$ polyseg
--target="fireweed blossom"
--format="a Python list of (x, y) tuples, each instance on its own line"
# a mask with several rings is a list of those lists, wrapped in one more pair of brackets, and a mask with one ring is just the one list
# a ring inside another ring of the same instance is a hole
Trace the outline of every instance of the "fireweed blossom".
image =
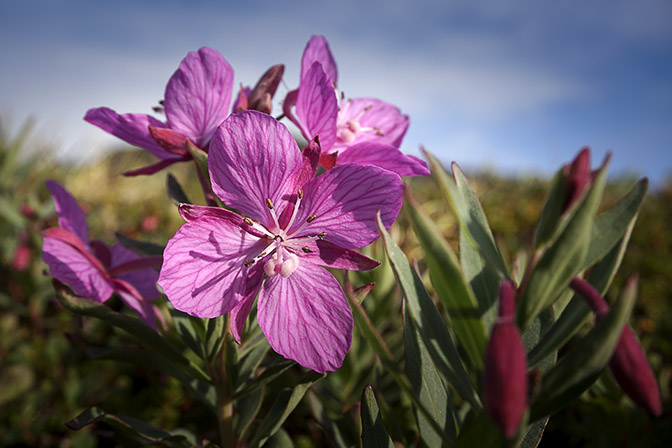
[(142, 258), (119, 244), (109, 247), (99, 240), (89, 240), (89, 232), (83, 212), (76, 201), (68, 191), (57, 182), (49, 180), (46, 184), (53, 198), (58, 216), (59, 227), (47, 229), (43, 234), (43, 260), (49, 266), (50, 274), (56, 279), (70, 286), (76, 295), (101, 303), (105, 302), (115, 293), (152, 328), (156, 329), (156, 315), (150, 301), (160, 295), (156, 285), (159, 273), (154, 269), (160, 260), (156, 257)]
[(231, 105), (233, 82), (233, 69), (220, 53), (207, 47), (202, 47), (196, 52), (189, 52), (170, 79), (165, 90), (163, 105), (166, 117), (166, 124), (147, 114), (120, 114), (107, 107), (94, 108), (87, 111), (84, 119), (132, 145), (143, 148), (162, 160), (153, 165), (127, 173), (127, 175), (152, 174), (174, 163), (192, 159), (185, 144), (188, 138), (194, 145), (207, 151), (207, 146), (216, 129), (229, 114)]
[[(346, 99), (342, 91), (339, 95), (337, 88), (338, 74), (336, 63), (324, 36), (313, 36), (308, 43), (302, 56), (300, 84), (298, 89), (288, 93), (283, 107), (285, 114), (301, 131), (308, 141), (318, 135), (322, 146), (321, 164), (328, 169), (336, 165), (351, 163), (363, 163), (376, 165), (404, 176), (417, 176), (430, 174), (426, 164), (419, 158), (404, 154), (398, 149), (409, 125), (409, 119), (396, 106), (377, 99), (369, 98)], [(291, 110), (295, 106), (295, 115)]]
[(209, 155), (209, 167), (213, 190), (225, 204), (242, 212), (245, 216), (220, 208), (180, 204), (180, 212), (186, 222), (166, 245), (159, 283), (174, 307), (197, 317), (210, 318), (230, 313), (231, 330), (236, 341), (240, 342), (241, 333), (257, 293), (257, 321), (272, 348), (278, 353), (318, 372), (333, 371), (340, 367), (351, 344), (353, 317), (338, 281), (323, 267), (357, 270), (373, 269), (378, 263), (353, 250), (368, 245), (378, 237), (375, 221), (376, 211), (380, 210), (382, 221), (388, 228), (394, 222), (402, 204), (403, 185), (398, 175), (371, 165), (343, 164), (315, 178), (321, 150), (315, 139), (301, 152), (286, 127), (268, 115), (251, 110), (232, 115), (221, 125), (212, 140)]

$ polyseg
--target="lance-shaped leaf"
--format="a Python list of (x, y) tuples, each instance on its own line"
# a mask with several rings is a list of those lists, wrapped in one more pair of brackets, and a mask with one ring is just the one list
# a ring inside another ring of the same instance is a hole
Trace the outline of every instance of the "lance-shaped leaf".
[(407, 209), (417, 237), (424, 251), (432, 283), (447, 311), (449, 320), (457, 338), (464, 349), (472, 366), (480, 370), (483, 368), (483, 356), (485, 349), (487, 337), (485, 327), (480, 317), (479, 305), (469, 285), (462, 274), (457, 258), (451, 248), (430, 220), (419, 207), (408, 193)]
[(480, 250), (484, 257), (501, 278), (508, 276), (508, 269), (497, 247), (484, 212), (477, 197), (457, 164), (453, 163), (451, 167), (453, 175), (451, 180), (439, 161), (432, 154), (425, 150), (424, 152), (430, 163), (433, 176), (457, 217), (461, 232), (465, 232)]
[(85, 346), (84, 342), (79, 343), (90, 358), (98, 360), (108, 360), (129, 363), (146, 370), (152, 370), (166, 374), (177, 379), (186, 387), (204, 404), (215, 414), (217, 413), (217, 397), (215, 388), (213, 385), (197, 379), (186, 373), (164, 357), (152, 351), (129, 347), (100, 348)]
[(382, 238), (388, 258), (391, 263), (393, 271), (406, 299), (410, 315), (419, 330), (431, 356), (439, 370), (444, 377), (466, 401), (470, 402), (475, 408), (481, 408), (480, 400), (462, 363), (461, 359), (450, 334), (422, 282), (404, 254), (392, 240), (378, 214), (377, 220), (378, 228)]
[(166, 186), (169, 198), (176, 204), (185, 203), (191, 203), (191, 202), (177, 180), (173, 175), (169, 173), (166, 180)]
[[(561, 347), (576, 333), (587, 320), (590, 314), (590, 309), (582, 298), (574, 295), (558, 319), (528, 355), (530, 369), (537, 368), (542, 361)], [(636, 219), (634, 215), (621, 240), (591, 271), (587, 281), (592, 285), (602, 294), (606, 293), (621, 263)]]
[(165, 248), (164, 246), (153, 243), (136, 240), (119, 233), (115, 233), (115, 235), (120, 244), (127, 248), (132, 250), (136, 253), (142, 256), (162, 256)]
[(494, 323), (497, 316), (498, 291), (499, 289), (500, 278), (496, 271), (488, 264), (475, 244), (464, 232), (460, 232), (459, 237), (459, 248), (460, 264), (465, 278), (468, 282), (478, 303), (481, 321), (488, 332)]
[(520, 296), (518, 308), (518, 322), (521, 328), (525, 328), (538, 313), (552, 304), (568, 284), (571, 279), (581, 268), (586, 256), (590, 239), (592, 223), (601, 199), (606, 179), (606, 175), (609, 159), (607, 158), (603, 166), (598, 173), (592, 186), (572, 211), (572, 216), (561, 233), (543, 253), (533, 268)]
[(225, 316), (219, 316), (219, 317), (208, 319), (206, 324), (205, 345), (205, 352), (208, 360), (212, 361), (221, 348), (226, 334)]
[(543, 376), (541, 388), (532, 405), (530, 415), (530, 421), (535, 421), (551, 414), (585, 391), (599, 376), (609, 361), (619, 340), (624, 327), (631, 313), (636, 297), (636, 286), (634, 282), (626, 285), (619, 300), (609, 313), (580, 341), (569, 350), (567, 354), (560, 359), (556, 365)]
[(503, 448), (508, 446), (507, 442), (504, 438), (500, 429), (495, 424), (485, 411), (481, 411), (470, 420), (464, 424), (455, 447), (460, 448), (485, 447), (492, 448)]
[(535, 228), (534, 235), (534, 248), (538, 249), (552, 240), (560, 228), (567, 224), (567, 219), (562, 219), (562, 213), (564, 208), (565, 200), (566, 176), (564, 170), (560, 169), (555, 175), (551, 183), (550, 189), (546, 197), (539, 215), (539, 219)]
[(209, 376), (198, 366), (192, 361), (185, 357), (148, 326), (138, 319), (118, 313), (106, 306), (71, 294), (66, 287), (55, 280), (54, 285), (61, 304), (71, 312), (83, 316), (96, 317), (112, 325), (125, 331), (136, 339), (140, 344), (149, 349), (156, 351), (195, 377), (206, 382), (210, 382)]
[(600, 215), (596, 218), (591, 229), (590, 245), (583, 266), (586, 268), (592, 265), (611, 251), (618, 243), (635, 222), (648, 187), (648, 178), (643, 178), (638, 181), (625, 196), (607, 211)]
[(394, 448), (394, 445), (386, 429), (380, 414), (380, 411), (371, 386), (367, 385), (362, 396), (361, 407), (362, 435), (362, 444), (363, 448)]
[(257, 389), (256, 391), (236, 401), (236, 407), (237, 417), (235, 427), (236, 435), (239, 440), (246, 440), (245, 433), (254, 419), (261, 409), (264, 395), (263, 389)]
[[(457, 438), (458, 424), (450, 398), (414, 322), (410, 317), (406, 303), (404, 303), (404, 336), (405, 358), (405, 371), (415, 394), (430, 414), (430, 418), (437, 424), (428, 423), (428, 418), (417, 409), (415, 411), (420, 437), (427, 446), (440, 446), (444, 443), (454, 444)], [(441, 428), (443, 432), (438, 432), (433, 428), (437, 425)]]
[(268, 438), (272, 436), (282, 425), (287, 418), (299, 403), (308, 389), (312, 384), (326, 376), (325, 374), (316, 373), (311, 371), (302, 377), (294, 388), (287, 388), (282, 390), (278, 393), (270, 410), (257, 429), (254, 437), (248, 446), (254, 448), (262, 446)]
[(97, 407), (91, 407), (73, 419), (66, 423), (67, 428), (77, 430), (93, 423), (101, 421), (109, 424), (121, 431), (125, 433), (136, 437), (142, 441), (154, 444), (161, 444), (162, 446), (179, 447), (189, 447), (198, 446), (199, 444), (195, 436), (187, 431), (182, 429), (173, 431), (167, 431), (153, 426), (148, 423), (132, 417), (110, 414)]

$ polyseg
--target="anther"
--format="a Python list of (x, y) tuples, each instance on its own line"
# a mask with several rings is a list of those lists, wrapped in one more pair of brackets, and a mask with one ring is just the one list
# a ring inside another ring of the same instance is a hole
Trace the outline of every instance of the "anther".
[(317, 236), (319, 239), (323, 239), (325, 238), (327, 234), (326, 231), (324, 232), (318, 233)]
[(244, 262), (245, 267), (249, 267), (256, 262), (254, 261), (256, 260), (251, 259), (253, 260), (248, 260)]
[(317, 217), (317, 215), (316, 214), (312, 214), (314, 215), (310, 215), (307, 219), (307, 222), (310, 223), (314, 221)]
[(272, 200), (270, 198), (266, 198), (266, 203), (267, 207), (271, 210), (274, 208)]
[(305, 246), (301, 248), (303, 252), (307, 253), (311, 253), (313, 252), (312, 250), (307, 247), (309, 246)]
[(302, 199), (303, 197), (303, 191), (304, 190), (300, 189), (297, 191), (298, 199)]
[(370, 110), (372, 107), (372, 105), (367, 105), (364, 109), (365, 112)]
[(253, 221), (248, 217), (246, 217), (245, 219), (244, 217), (244, 222), (249, 225), (251, 226), (253, 225)]

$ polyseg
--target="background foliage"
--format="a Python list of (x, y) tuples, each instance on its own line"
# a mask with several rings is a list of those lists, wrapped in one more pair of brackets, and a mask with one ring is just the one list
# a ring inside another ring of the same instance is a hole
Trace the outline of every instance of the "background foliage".
[[(130, 443), (104, 422), (74, 432), (63, 425), (86, 408), (97, 405), (114, 414), (128, 415), (167, 429), (182, 427), (216, 441), (218, 428), (206, 409), (174, 378), (122, 363), (98, 359), (95, 347), (133, 345), (132, 339), (98, 320), (76, 317), (54, 300), (54, 290), (41, 259), (41, 230), (56, 224), (53, 206), (43, 181), (49, 178), (62, 182), (84, 207), (92, 235), (113, 244), (116, 231), (133, 238), (164, 244), (183, 223), (166, 192), (166, 173), (129, 179), (119, 173), (144, 165), (148, 157), (141, 151), (119, 152), (91, 165), (81, 166), (59, 164), (50, 155), (54, 149), (40, 143), (27, 126), (17, 135), (0, 134), (0, 385), (0, 446), (123, 446)], [(640, 290), (632, 324), (645, 349), (662, 388), (665, 411), (660, 419), (651, 419), (622, 396), (608, 373), (568, 408), (552, 417), (541, 446), (664, 446), (672, 437), (670, 389), (672, 374), (672, 265), (667, 258), (672, 252), (672, 178), (666, 184), (648, 191), (622, 266), (609, 295), (616, 297), (626, 278), (633, 272), (639, 272)], [(292, 439), (295, 446), (347, 446), (359, 442), (360, 403), (365, 386), (372, 383), (382, 417), (393, 440), (413, 446), (415, 436), (405, 422), (412, 420), (412, 407), (356, 327), (351, 350), (342, 369), (315, 384), (270, 443), (284, 447)], [(492, 172), (469, 173), (470, 181), (481, 201), (505, 260), (513, 260), (519, 250), (531, 245), (533, 228), (549, 185), (547, 179), (505, 179)], [(404, 362), (400, 293), (386, 264), (374, 271), (350, 278), (356, 287), (374, 280), (377, 285), (362, 304), (376, 329), (382, 334), (395, 362)], [(414, 196), (457, 252), (457, 223), (431, 178), (416, 178), (408, 183)], [(422, 260), (423, 255), (403, 211), (391, 232), (410, 260)], [(192, 165), (181, 164), (170, 170), (193, 200), (202, 204), (200, 189), (190, 172)], [(303, 372), (295, 366), (266, 386), (263, 393), (270, 397), (297, 381)], [(610, 179), (602, 206), (607, 207), (628, 190), (636, 179)], [(386, 259), (379, 244), (368, 249), (376, 260)], [(112, 308), (121, 309), (121, 303), (111, 302)]]

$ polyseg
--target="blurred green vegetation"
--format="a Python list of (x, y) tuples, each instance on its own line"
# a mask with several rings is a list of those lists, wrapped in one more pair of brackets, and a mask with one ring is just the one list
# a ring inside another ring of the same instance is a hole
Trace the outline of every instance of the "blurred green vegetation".
[[(216, 420), (175, 379), (125, 364), (93, 360), (87, 353), (88, 348), (132, 345), (130, 338), (99, 321), (75, 317), (53, 300), (54, 291), (41, 259), (41, 230), (56, 225), (56, 216), (43, 180), (51, 178), (62, 183), (83, 206), (93, 237), (113, 244), (116, 233), (164, 245), (183, 222), (166, 193), (166, 172), (174, 174), (194, 203), (205, 203), (191, 164), (180, 164), (153, 176), (125, 177), (120, 173), (149, 164), (153, 158), (140, 150), (120, 151), (89, 165), (67, 165), (54, 160), (54, 148), (35, 139), (28, 124), (18, 135), (8, 135), (0, 128), (0, 446), (127, 446), (133, 442), (119, 438), (111, 428), (101, 423), (73, 432), (63, 425), (89, 406), (97, 405), (112, 413), (130, 415), (166, 429), (183, 427), (211, 440), (217, 440)], [(665, 446), (665, 439), (672, 440), (670, 389), (672, 374), (672, 265), (667, 258), (672, 251), (672, 179), (647, 195), (622, 266), (609, 296), (615, 298), (628, 275), (636, 271), (640, 276), (640, 293), (632, 324), (646, 350), (661, 385), (665, 406), (664, 417), (654, 420), (635, 408), (613, 385), (608, 373), (572, 407), (552, 417), (541, 446)], [(299, 447), (324, 446), (341, 437), (349, 444), (358, 439), (359, 401), (366, 383), (373, 383), (384, 419), (394, 440), (414, 444), (415, 435), (404, 431), (408, 424), (394, 424), (413, 419), (410, 407), (355, 328), (352, 349), (342, 369), (314, 386), (284, 426), (286, 433)], [(511, 260), (531, 244), (533, 228), (550, 182), (543, 178), (507, 179), (490, 172), (467, 173), (480, 199), (504, 256)], [(399, 294), (384, 263), (375, 272), (354, 275), (355, 287), (374, 279), (378, 284), (363, 306), (399, 361), (403, 356)], [(457, 251), (457, 223), (430, 177), (408, 181), (413, 194)], [(421, 260), (423, 255), (403, 212), (391, 232), (411, 260)], [(612, 179), (608, 186), (603, 208), (614, 202), (630, 188), (635, 179)], [(267, 397), (289, 384), (302, 372), (293, 367), (285, 376), (267, 386)], [(382, 250), (375, 244), (366, 251), (378, 260), (383, 260)], [(120, 309), (122, 303), (113, 298), (110, 306)]]

